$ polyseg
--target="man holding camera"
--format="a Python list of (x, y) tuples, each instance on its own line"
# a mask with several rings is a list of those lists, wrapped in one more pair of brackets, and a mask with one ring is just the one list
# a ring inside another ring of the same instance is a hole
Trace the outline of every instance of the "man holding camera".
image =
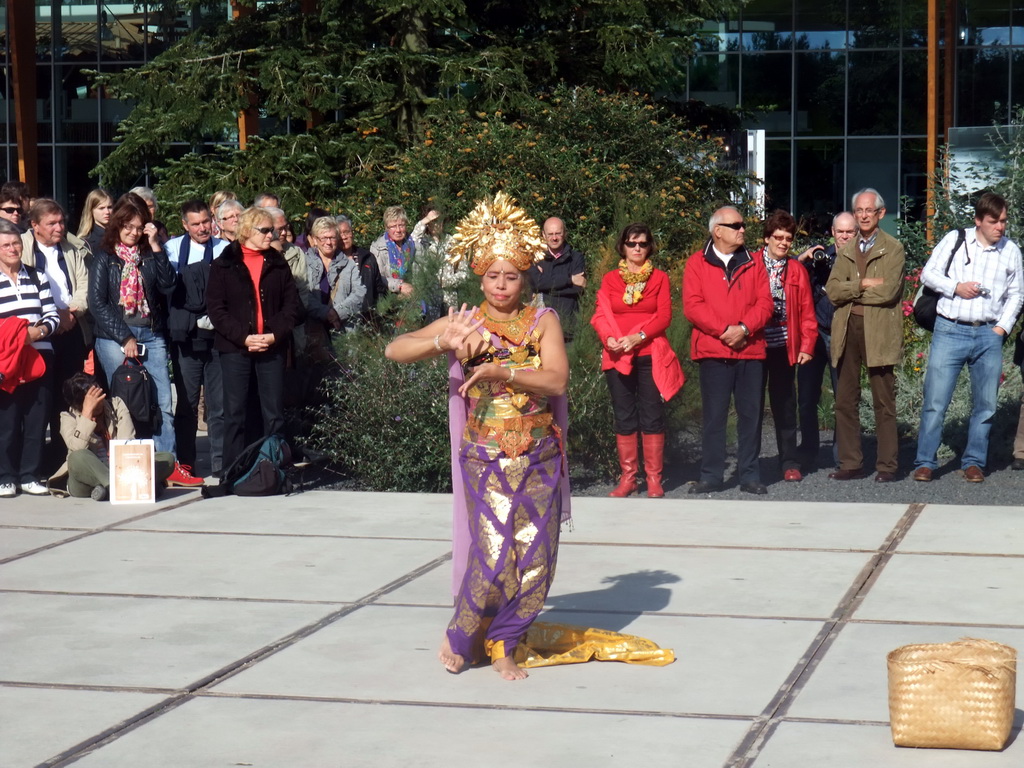
[(837, 390), (837, 372), (831, 361), (831, 328), (835, 307), (827, 296), (825, 288), (834, 264), (837, 250), (851, 240), (856, 232), (856, 221), (849, 212), (841, 212), (833, 218), (832, 226), (833, 244), (827, 247), (819, 245), (814, 246), (801, 253), (798, 258), (809, 271), (818, 329), (818, 337), (812, 361), (799, 366), (797, 374), (799, 423), (801, 435), (800, 453), (802, 466), (811, 467), (816, 465), (820, 446), (818, 410), (821, 396), (824, 372), (828, 368), (834, 396)]
[(975, 208), (975, 227), (947, 233), (934, 250), (922, 273), (921, 282), (940, 294), (924, 385), (923, 402), (914, 481), (929, 482), (936, 467), (943, 423), (960, 372), (966, 363), (970, 374), (972, 403), (967, 445), (960, 460), (965, 481), (983, 483), (992, 418), (996, 410), (998, 387), (1002, 371), (1002, 344), (1014, 325), (1024, 297), (1021, 252), (1017, 245), (1006, 238), (1007, 206), (1005, 198), (987, 191), (979, 199)]

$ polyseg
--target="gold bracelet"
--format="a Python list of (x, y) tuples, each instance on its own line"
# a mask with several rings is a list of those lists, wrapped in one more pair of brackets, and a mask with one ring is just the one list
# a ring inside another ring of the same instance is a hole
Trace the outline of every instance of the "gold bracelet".
[(445, 352), (440, 343), (440, 334), (436, 334), (434, 338), (434, 345), (438, 352)]

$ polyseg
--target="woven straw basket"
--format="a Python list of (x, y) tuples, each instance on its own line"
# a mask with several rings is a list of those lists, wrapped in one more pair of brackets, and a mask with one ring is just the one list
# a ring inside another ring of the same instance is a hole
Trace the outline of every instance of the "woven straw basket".
[(907, 645), (892, 651), (888, 656), (890, 722), (894, 742), (897, 746), (988, 750), (1002, 750), (1009, 736), (1014, 718), (1016, 677), (1016, 649), (986, 640), (965, 638), (952, 643)]

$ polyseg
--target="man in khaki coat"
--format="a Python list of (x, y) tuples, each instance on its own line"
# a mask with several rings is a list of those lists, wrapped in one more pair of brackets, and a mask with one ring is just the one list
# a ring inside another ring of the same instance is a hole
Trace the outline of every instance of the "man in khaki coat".
[(837, 480), (851, 480), (865, 477), (859, 415), (861, 367), (866, 366), (872, 395), (877, 435), (876, 482), (891, 482), (896, 479), (898, 456), (894, 369), (901, 356), (903, 341), (903, 318), (901, 302), (905, 273), (904, 246), (877, 226), (886, 213), (884, 201), (876, 189), (866, 188), (853, 195), (852, 207), (858, 230), (856, 237), (840, 248), (826, 287), (827, 296), (837, 306), (832, 325), (832, 360), (839, 373), (835, 407), (839, 468), (829, 476)]

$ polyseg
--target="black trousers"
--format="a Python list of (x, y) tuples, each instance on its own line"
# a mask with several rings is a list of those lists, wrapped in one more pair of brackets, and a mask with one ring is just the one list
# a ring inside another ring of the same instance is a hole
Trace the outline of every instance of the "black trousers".
[(795, 384), (796, 366), (789, 363), (788, 352), (785, 347), (767, 349), (764, 371), (764, 384), (761, 392), (766, 388), (775, 427), (779, 460), (783, 470), (800, 469), (800, 463), (797, 446), (797, 402)]
[[(60, 432), (60, 413), (69, 407), (62, 394), (64, 382), (75, 374), (83, 371), (89, 349), (86, 344), (80, 327), (76, 325), (67, 332), (54, 336), (50, 340), (53, 346), (52, 368), (48, 367), (50, 373), (52, 392), (47, 419), (49, 430), (49, 444), (45, 447), (42, 470), (50, 475), (54, 472), (66, 461), (67, 449)], [(102, 381), (102, 376), (97, 379)]]
[(801, 457), (805, 463), (816, 463), (820, 446), (818, 409), (821, 397), (825, 370), (829, 371), (833, 395), (837, 392), (837, 372), (831, 363), (830, 335), (819, 329), (813, 357), (811, 361), (799, 366), (797, 374), (798, 406)]
[[(247, 443), (247, 435), (259, 437), (276, 433), (284, 434), (285, 425), (284, 408), (284, 393), (285, 355), (284, 350), (273, 350), (268, 352), (253, 355), (237, 352), (219, 354), (223, 387), (224, 434), (223, 455), (227, 464), (241, 452)], [(259, 430), (256, 424), (250, 424), (252, 417), (246, 418), (251, 384), (256, 384), (255, 396), (258, 400), (263, 427)]]
[(224, 424), (223, 405), (223, 385), (219, 354), (208, 348), (194, 348), (191, 342), (176, 343), (172, 344), (172, 367), (177, 398), (174, 419), (176, 457), (181, 464), (196, 468), (196, 437), (198, 426), (198, 411), (201, 388), (205, 386), (208, 433), (210, 447), (211, 471), (216, 475), (223, 467), (223, 428)]
[(703, 416), (701, 481), (715, 485), (723, 483), (726, 457), (726, 433), (730, 401), (734, 401), (737, 415), (737, 468), (740, 483), (760, 483), (759, 458), (760, 450), (759, 439), (763, 408), (763, 360), (740, 360), (707, 358), (698, 360)]
[(48, 351), (42, 353), (47, 369), (43, 377), (20, 385), (11, 393), (0, 390), (0, 483), (24, 483), (45, 481), (43, 474), (43, 456), (48, 416), (53, 402), (53, 354)]
[(651, 356), (636, 356), (630, 375), (625, 375), (614, 369), (608, 369), (605, 373), (610, 392), (613, 410), (615, 433), (623, 435), (634, 434), (638, 431), (649, 434), (659, 434), (665, 431), (664, 403), (653, 378)]

